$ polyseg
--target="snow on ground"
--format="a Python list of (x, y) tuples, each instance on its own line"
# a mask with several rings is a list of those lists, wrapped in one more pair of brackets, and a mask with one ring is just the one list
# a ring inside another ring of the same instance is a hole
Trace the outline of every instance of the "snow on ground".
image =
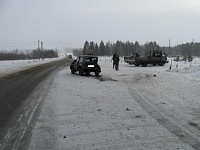
[[(102, 69), (99, 77), (95, 77), (91, 72), (91, 76), (79, 76), (78, 74), (72, 75), (68, 66), (53, 76), (48, 90), (48, 94), (45, 100), (31, 139), (29, 149), (61, 149), (65, 150), (94, 149), (118, 149), (122, 150), (143, 149), (141, 150), (180, 149), (189, 150), (195, 148), (195, 142), (199, 144), (200, 134), (200, 91), (200, 58), (195, 58), (191, 64), (188, 62), (173, 62), (171, 71), (169, 68), (172, 58), (169, 58), (169, 63), (161, 66), (136, 67), (123, 62), (123, 58), (121, 58), (119, 71), (115, 71), (112, 67), (111, 57), (99, 57), (99, 63)], [(31, 66), (40, 64), (42, 62), (34, 61), (0, 61), (0, 75), (20, 70)], [(47, 62), (52, 60), (42, 61)]]
[(171, 70), (169, 70), (170, 63), (163, 66), (158, 66), (138, 67), (124, 63), (122, 57), (121, 59), (119, 71), (115, 71), (112, 67), (111, 57), (100, 57), (99, 62), (101, 66), (102, 70), (99, 77), (95, 77), (93, 73), (91, 76), (79, 76), (78, 74), (72, 75), (68, 66), (57, 73), (50, 86), (49, 93), (44, 103), (42, 110), (31, 139), (29, 149), (58, 149), (64, 150), (95, 149), (103, 150), (108, 149), (133, 150), (161, 150), (165, 149), (171, 150), (175, 149), (188, 150), (197, 149), (196, 143), (199, 143), (200, 135), (200, 110), (200, 95), (199, 91), (200, 87), (200, 59), (195, 59), (190, 67), (190, 63), (179, 62), (178, 67), (174, 61)]
[(65, 54), (61, 53), (63, 54), (60, 54), (58, 58), (50, 58), (42, 59), (38, 60), (40, 59), (24, 60), (14, 60), (4, 61), (0, 61), (0, 78), (9, 74), (10, 74), (20, 71), (27, 69), (31, 67), (46, 63), (53, 61), (55, 61), (65, 57)]

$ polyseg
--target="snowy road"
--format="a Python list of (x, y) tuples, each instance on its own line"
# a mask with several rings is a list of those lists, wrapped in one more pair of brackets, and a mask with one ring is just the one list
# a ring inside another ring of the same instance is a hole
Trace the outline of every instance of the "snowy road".
[(52, 75), (49, 77), (55, 70), (60, 68), (60, 66), (66, 66), (69, 60), (65, 58), (57, 61), (46, 64), (43, 64), (38, 66), (30, 67), (29, 69), (23, 70), (19, 72), (12, 73), (0, 79), (0, 129), (1, 127), (0, 134), (0, 149), (10, 149), (8, 150), (15, 149), (24, 149), (28, 144), (28, 140), (30, 136), (38, 115), (39, 115), (40, 109), (44, 99), (48, 92), (48, 85), (50, 84)]
[(43, 149), (56, 150), (102, 149), (137, 150), (164, 150), (173, 150), (178, 149), (185, 150), (200, 149), (200, 107), (199, 103), (200, 95), (199, 91), (200, 87), (200, 79), (199, 75), (200, 67), (199, 61), (190, 68), (188, 63), (180, 63), (178, 68), (175, 68), (171, 71), (167, 71), (169, 68), (169, 63), (164, 66), (144, 67), (136, 67), (121, 62), (119, 71), (113, 70), (110, 59), (102, 58), (99, 63), (102, 69), (101, 76), (96, 78), (94, 75), (88, 76), (71, 75), (69, 67), (65, 67), (54, 76), (48, 88), (48, 93), (45, 98), (42, 110), (37, 122), (31, 138), (30, 144), (28, 149), (34, 149), (43, 150)]

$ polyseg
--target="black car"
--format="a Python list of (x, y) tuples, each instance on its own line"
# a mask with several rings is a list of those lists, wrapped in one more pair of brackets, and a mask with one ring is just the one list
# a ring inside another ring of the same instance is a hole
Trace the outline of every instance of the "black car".
[(78, 56), (76, 60), (74, 60), (70, 66), (71, 72), (73, 75), (77, 70), (81, 76), (84, 74), (88, 75), (91, 73), (89, 72), (94, 72), (96, 77), (97, 76), (98, 76), (101, 71), (101, 69), (99, 65), (98, 64), (98, 57), (94, 56), (86, 55), (80, 55), (82, 56)]

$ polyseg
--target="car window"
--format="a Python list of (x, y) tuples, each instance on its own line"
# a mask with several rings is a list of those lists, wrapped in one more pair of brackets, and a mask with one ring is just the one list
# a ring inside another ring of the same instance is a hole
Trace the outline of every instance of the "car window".
[(165, 54), (163, 52), (162, 57), (165, 57)]
[(96, 57), (86, 57), (85, 60), (88, 61), (98, 61), (98, 58)]
[(81, 57), (79, 62), (83, 62), (83, 57)]

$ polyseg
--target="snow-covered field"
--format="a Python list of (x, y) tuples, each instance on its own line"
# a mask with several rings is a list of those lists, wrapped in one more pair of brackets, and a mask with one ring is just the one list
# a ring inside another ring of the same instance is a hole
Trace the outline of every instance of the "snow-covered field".
[[(136, 67), (123, 62), (123, 58), (120, 62), (119, 71), (115, 71), (112, 67), (111, 57), (100, 57), (99, 61), (102, 71), (99, 77), (95, 77), (91, 72), (91, 76), (79, 76), (78, 74), (72, 75), (68, 66), (53, 76), (48, 89), (48, 94), (45, 99), (43, 106), (32, 136), (29, 149), (54, 149), (71, 150), (88, 149), (137, 150), (171, 150), (175, 149), (188, 150), (197, 149), (200, 142), (200, 58), (195, 58), (190, 67), (190, 63), (180, 62), (179, 63), (173, 62), (171, 71), (169, 68), (171, 61), (170, 57), (169, 63), (161, 66)], [(6, 69), (13, 65), (11, 62)], [(0, 69), (1, 67), (2, 62), (0, 62)]]
[(6, 75), (27, 69), (31, 67), (46, 63), (58, 60), (64, 58), (65, 56), (66, 55), (62, 54), (57, 58), (50, 58), (42, 59), (38, 60), (40, 59), (24, 60), (14, 60), (4, 61), (0, 61), (0, 77), (6, 76)]

